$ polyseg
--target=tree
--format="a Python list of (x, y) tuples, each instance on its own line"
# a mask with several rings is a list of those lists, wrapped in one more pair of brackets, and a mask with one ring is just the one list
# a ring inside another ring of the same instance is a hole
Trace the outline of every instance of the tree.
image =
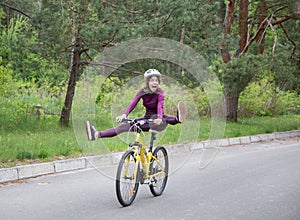
[(82, 0), (78, 6), (73, 2), (73, 5), (71, 6), (72, 20), (71, 18), (72, 28), (72, 35), (71, 50), (70, 73), (69, 81), (66, 94), (63, 108), (62, 108), (60, 120), (61, 125), (67, 126), (69, 124), (69, 120), (73, 101), (73, 97), (75, 93), (76, 83), (78, 79), (79, 75), (79, 68), (81, 64), (82, 66), (81, 59), (81, 54), (87, 50), (84, 48), (83, 41), (81, 34), (82, 25), (85, 23), (85, 19), (87, 15), (87, 10), (88, 4), (87, 0)]
[[(295, 1), (288, 2), (283, 0), (278, 0), (272, 1), (264, 0), (249, 2), (249, 0), (240, 0), (237, 8), (235, 0), (228, 0), (226, 7), (226, 15), (224, 21), (223, 38), (221, 50), (222, 59), (224, 63), (223, 74), (224, 90), (227, 108), (226, 118), (230, 121), (237, 121), (238, 99), (241, 92), (246, 87), (253, 77), (254, 75), (259, 73), (256, 68), (253, 70), (252, 62), (254, 62), (252, 55), (248, 57), (250, 61), (244, 62), (236, 62), (232, 65), (225, 65), (234, 60), (238, 60), (247, 53), (256, 55), (259, 54), (264, 54), (266, 46), (271, 47), (273, 55), (276, 51), (276, 46), (278, 42), (278, 35), (275, 26), (278, 26), (284, 30), (283, 23), (295, 18), (295, 11), (293, 11), (291, 5), (295, 5)], [(238, 33), (238, 47), (234, 46), (232, 42), (236, 33)], [(238, 12), (238, 25), (234, 27), (234, 13)], [(236, 47), (236, 48), (234, 56), (232, 56), (233, 48)], [(228, 68), (228, 66), (236, 68), (234, 70)], [(287, 31), (285, 37), (289, 38)], [(271, 40), (273, 40), (273, 44), (270, 45)], [(262, 61), (259, 65), (263, 65)], [(262, 58), (257, 57), (258, 60)]]

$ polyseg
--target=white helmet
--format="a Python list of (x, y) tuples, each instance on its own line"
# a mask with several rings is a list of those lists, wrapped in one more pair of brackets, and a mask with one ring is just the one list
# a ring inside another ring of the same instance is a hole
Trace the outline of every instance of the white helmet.
[(144, 74), (144, 78), (146, 78), (154, 76), (161, 77), (161, 73), (159, 71), (155, 69), (148, 69)]

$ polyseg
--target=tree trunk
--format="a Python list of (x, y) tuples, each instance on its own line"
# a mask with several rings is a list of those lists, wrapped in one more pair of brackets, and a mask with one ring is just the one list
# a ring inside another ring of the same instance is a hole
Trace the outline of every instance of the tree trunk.
[(233, 23), (234, 8), (235, 0), (228, 0), (227, 6), (226, 9), (226, 13), (224, 21), (224, 25), (223, 38), (221, 48), (221, 52), (222, 58), (224, 63), (228, 63), (231, 59), (231, 58), (228, 46), (227, 37), (231, 32), (231, 27)]
[(248, 0), (240, 0), (239, 7), (240, 8), (239, 17), (238, 31), (240, 40), (239, 41), (239, 48), (236, 55), (238, 57), (240, 54), (244, 49), (247, 43), (248, 27), (248, 4), (249, 4)]
[(258, 13), (259, 14), (258, 18), (258, 22), (257, 29), (258, 33), (256, 39), (256, 41), (259, 45), (258, 54), (262, 54), (264, 53), (265, 41), (265, 28), (266, 30), (267, 23), (265, 20), (267, 16), (267, 4), (265, 0), (264, 0), (262, 1), (261, 1), (259, 6)]
[(70, 117), (73, 100), (74, 95), (75, 93), (76, 83), (78, 78), (79, 72), (80, 57), (81, 55), (82, 42), (81, 38), (74, 37), (72, 41), (73, 48), (72, 53), (71, 61), (70, 76), (66, 95), (64, 105), (62, 109), (60, 121), (60, 124), (64, 126), (68, 126)]
[(227, 108), (226, 117), (227, 121), (237, 122), (237, 118), (238, 118), (237, 114), (238, 110), (238, 102), (239, 94), (231, 93), (233, 92), (227, 93), (225, 90), (225, 100)]
[[(231, 56), (229, 50), (227, 41), (227, 37), (231, 34), (231, 27), (233, 23), (234, 8), (235, 0), (228, 0), (226, 9), (226, 13), (224, 21), (223, 42), (222, 40), (221, 53), (223, 62), (226, 63), (230, 62), (231, 58)], [(226, 117), (227, 121), (232, 121), (236, 122), (237, 120), (238, 100), (238, 95), (234, 94), (229, 88), (232, 86), (225, 83), (225, 90), (224, 88), (225, 96), (225, 100), (227, 109), (226, 112)], [(231, 74), (229, 73), (224, 73), (227, 74)]]
[[(248, 7), (249, 1), (247, 0), (240, 0), (239, 7), (239, 14), (238, 29), (238, 33), (240, 38), (239, 43), (239, 48), (238, 48), (236, 56), (238, 57), (240, 54), (244, 49), (247, 43), (248, 27)], [(231, 86), (230, 84), (228, 85), (225, 84), (225, 97), (227, 109), (226, 115), (227, 121), (231, 121), (236, 122), (238, 117), (237, 113), (238, 111), (238, 104), (239, 92), (235, 89), (228, 89), (232, 87)]]

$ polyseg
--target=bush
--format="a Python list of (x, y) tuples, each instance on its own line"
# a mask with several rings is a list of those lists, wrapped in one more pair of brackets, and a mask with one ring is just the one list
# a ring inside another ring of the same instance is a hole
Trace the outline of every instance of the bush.
[(250, 83), (241, 94), (239, 98), (239, 116), (247, 117), (258, 116), (267, 116), (287, 114), (289, 113), (298, 114), (300, 113), (300, 95), (293, 91), (286, 91), (282, 90), (276, 85), (273, 73), (267, 72), (258, 80)]
[(26, 129), (33, 120), (27, 120), (32, 117), (37, 120), (36, 107), (39, 103), (42, 107), (40, 111), (42, 117), (48, 117), (44, 114), (51, 114), (49, 115), (58, 114), (59, 116), (61, 109), (63, 100), (61, 96), (59, 91), (55, 89), (54, 93), (51, 88), (48, 88), (48, 92), (45, 88), (38, 87), (36, 83), (32, 81), (26, 82), (20, 80), (16, 81), (12, 80), (10, 71), (2, 66), (0, 66), (0, 128), (9, 129), (7, 130), (13, 129), (17, 126)]
[(300, 112), (300, 96), (294, 91), (281, 91), (278, 96), (274, 110), (274, 114), (278, 115), (285, 114), (299, 114)]
[(0, 66), (0, 96), (3, 97), (12, 97), (10, 96), (14, 95), (14, 91), (12, 75), (12, 71), (8, 69), (1, 65)]

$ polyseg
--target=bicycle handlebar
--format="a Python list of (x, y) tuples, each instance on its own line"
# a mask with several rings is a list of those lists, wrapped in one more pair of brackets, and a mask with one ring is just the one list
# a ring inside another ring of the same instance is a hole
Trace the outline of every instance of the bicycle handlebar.
[(160, 125), (155, 124), (155, 119), (131, 119), (125, 118), (121, 121), (124, 123), (130, 123), (131, 125), (132, 126), (137, 127), (138, 130), (141, 130), (141, 126), (145, 124), (152, 124), (154, 125), (153, 127), (149, 126), (151, 127), (149, 131), (153, 134), (158, 133), (164, 130), (165, 129), (167, 124), (163, 121), (162, 121)]
[(131, 119), (125, 118), (121, 121), (124, 123), (125, 122), (132, 123), (138, 125), (150, 124), (154, 123), (154, 119)]

